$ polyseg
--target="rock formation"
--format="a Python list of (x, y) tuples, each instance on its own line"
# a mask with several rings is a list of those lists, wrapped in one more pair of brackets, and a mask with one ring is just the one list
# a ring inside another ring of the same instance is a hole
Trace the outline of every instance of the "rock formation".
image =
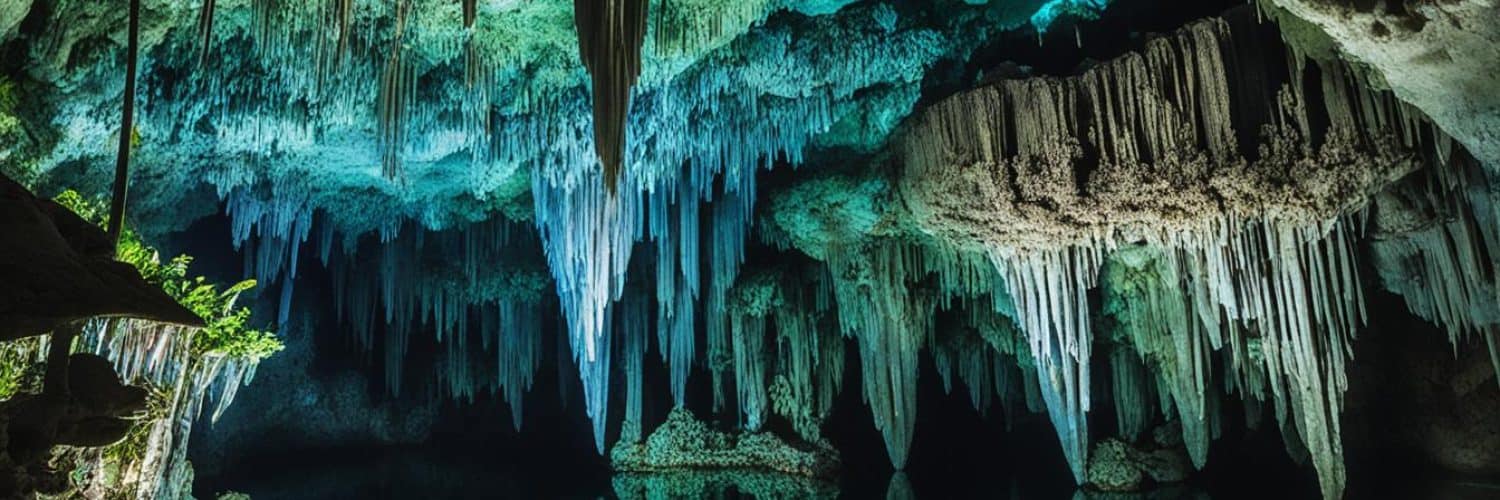
[[(245, 271), (274, 293), (278, 324), (345, 334), (351, 355), (382, 371), (378, 384), (395, 398), (428, 393), (460, 402), (495, 394), (509, 403), (514, 427), (545, 356), (578, 379), (597, 451), (606, 451), (615, 415), (624, 414), (611, 457), (624, 470), (741, 467), (820, 476), (833, 460), (822, 433), (857, 354), (858, 390), (894, 468), (905, 467), (918, 434), (918, 369), (929, 354), (945, 386), (988, 415), (1046, 414), (1075, 481), (1122, 488), (1145, 480), (1138, 442), (1168, 419), (1183, 449), (1169, 459), (1205, 468), (1231, 397), (1253, 422), (1272, 416), (1291, 456), (1308, 458), (1326, 499), (1340, 498), (1346, 486), (1344, 427), (1348, 373), (1380, 288), (1444, 331), (1453, 350), (1482, 355), (1500, 375), (1500, 196), (1500, 112), (1493, 0), (1387, 2), (1264, 0), (1160, 34), (1137, 33), (1118, 51), (1085, 51), (1084, 26), (1111, 7), (1103, 0), (884, 2), (754, 0), (463, 2), (144, 2), (141, 124), (121, 131), (107, 112), (118, 100), (118, 14), (94, 1), (0, 2), (0, 44), (23, 60), (0, 68), (38, 103), (15, 123), (28, 139), (25, 162), (0, 162), (51, 186), (101, 190), (105, 160), (96, 144), (139, 133), (138, 219), (150, 238), (183, 230), (193, 221), (222, 211)], [(1060, 73), (995, 58), (1057, 26), (1072, 27), (1080, 66)], [(691, 378), (706, 377), (714, 412), (736, 424), (734, 432), (715, 431), (692, 417)], [(334, 324), (294, 321), (293, 308), (326, 291)], [(86, 277), (90, 250), (56, 238), (45, 253), (70, 257), (67, 271)], [(39, 332), (57, 321), (111, 312), (92, 303), (84, 315), (56, 313), (24, 325)], [(661, 427), (648, 420), (653, 392), (671, 400), (673, 411)], [(1445, 405), (1487, 394), (1466, 383), (1461, 395), (1410, 394)], [(654, 349), (666, 370), (661, 391), (646, 371)], [(1113, 407), (1113, 429), (1089, 428), (1090, 416)], [(49, 228), (45, 210), (32, 209), (16, 222)], [(910, 493), (902, 475), (891, 496)], [(659, 485), (619, 484), (631, 493)]]

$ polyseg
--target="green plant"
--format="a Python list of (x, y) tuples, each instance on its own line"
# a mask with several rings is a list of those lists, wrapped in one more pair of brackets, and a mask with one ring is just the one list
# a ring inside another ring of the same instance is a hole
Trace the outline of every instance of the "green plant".
[(22, 121), (14, 112), (19, 101), (15, 83), (4, 76), (0, 76), (0, 172), (22, 183), (30, 183), (36, 175), (34, 159), (26, 157), (25, 134)]
[[(192, 256), (180, 255), (163, 262), (158, 251), (144, 243), (137, 234), (127, 228), (122, 233), (116, 259), (136, 268), (148, 282), (159, 286), (178, 302), (204, 319), (208, 325), (194, 336), (192, 348), (195, 355), (215, 354), (254, 360), (262, 359), (279, 351), (285, 346), (272, 332), (254, 329), (249, 326), (251, 310), (245, 307), (236, 307), (238, 296), (256, 285), (254, 280), (242, 281), (222, 290), (202, 276), (188, 278), (188, 268), (192, 261)], [(55, 201), (92, 223), (103, 226), (107, 211), (103, 203), (87, 199), (75, 191), (69, 190), (57, 196)]]
[(103, 455), (106, 459), (105, 463), (121, 464), (138, 463), (143, 460), (148, 450), (152, 428), (151, 422), (156, 422), (170, 415), (173, 402), (169, 391), (142, 381), (148, 394), (145, 413), (137, 417), (138, 424), (131, 427), (125, 438), (103, 450)]
[(32, 355), (37, 352), (39, 340), (35, 338), (29, 338), (0, 343), (0, 400), (7, 400), (18, 394), (39, 390), (42, 364), (37, 362)]
[(0, 77), (0, 114), (10, 114), (14, 113), (14, 109), (20, 100), (16, 94), (14, 82), (9, 79), (4, 77)]
[[(235, 357), (259, 360), (280, 351), (284, 346), (273, 333), (249, 328), (250, 308), (235, 307), (238, 296), (256, 285), (254, 280), (241, 281), (222, 291), (202, 277), (191, 279), (173, 279), (163, 283), (167, 292), (188, 308), (204, 318), (209, 324), (194, 336), (193, 347), (196, 353), (215, 353)], [(180, 256), (172, 261), (181, 261), (184, 268), (189, 259)]]

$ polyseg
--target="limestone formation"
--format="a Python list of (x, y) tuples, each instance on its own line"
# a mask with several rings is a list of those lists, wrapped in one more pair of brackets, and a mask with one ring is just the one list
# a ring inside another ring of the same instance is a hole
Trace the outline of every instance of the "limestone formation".
[(1315, 32), (1290, 41), (1294, 46), (1305, 45), (1308, 38), (1322, 38), (1335, 52), (1325, 56), (1338, 56), (1368, 66), (1373, 77), (1402, 100), (1421, 110), (1488, 167), (1490, 174), (1500, 173), (1500, 94), (1494, 91), (1500, 80), (1492, 62), (1500, 59), (1500, 25), (1492, 21), (1500, 14), (1500, 6), (1491, 0), (1466, 0), (1437, 2), (1409, 1), (1364, 5), (1353, 1), (1263, 0), (1257, 3), (1276, 19), (1294, 18), (1282, 24), (1299, 23), (1301, 28)]

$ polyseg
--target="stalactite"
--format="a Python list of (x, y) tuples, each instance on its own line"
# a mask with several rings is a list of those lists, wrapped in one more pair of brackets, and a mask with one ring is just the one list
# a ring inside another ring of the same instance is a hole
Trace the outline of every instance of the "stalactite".
[[(315, 231), (318, 235), (310, 250), (330, 272), (335, 317), (351, 331), (354, 346), (369, 357), (379, 351), (387, 389), (396, 394), (407, 382), (404, 368), (409, 344), (428, 331), (441, 346), (435, 383), (441, 396), (464, 401), (485, 393), (499, 392), (511, 407), (515, 426), (520, 427), (524, 393), (530, 388), (541, 359), (541, 324), (545, 309), (546, 279), (541, 262), (530, 262), (540, 246), (533, 235), (514, 222), (496, 220), (443, 231), (392, 228), (370, 236), (378, 245), (361, 245), (359, 239), (346, 236), (340, 252), (335, 249), (336, 232), (321, 215), (316, 215), (294, 197), (280, 197), (277, 203), (261, 203), (247, 192), (232, 192), (228, 210), (233, 216), (232, 235), (246, 254), (246, 270), (262, 283), (280, 283), (284, 290), (293, 285), (304, 244)], [(285, 303), (278, 313), (284, 318), (291, 310)], [(411, 238), (394, 238), (403, 232)]]
[(742, 427), (753, 432), (761, 429), (770, 410), (766, 388), (768, 377), (766, 363), (769, 354), (765, 347), (766, 325), (764, 318), (750, 317), (736, 314), (730, 321), (731, 338), (734, 379), (738, 404), (743, 418)]
[[(760, 269), (742, 276), (728, 293), (726, 305), (732, 363), (737, 400), (748, 429), (758, 429), (770, 410), (787, 419), (799, 435), (809, 442), (821, 442), (821, 425), (832, 410), (835, 398), (841, 390), (844, 365), (844, 345), (839, 332), (820, 323), (830, 311), (829, 297), (818, 297), (824, 277), (821, 269), (778, 266)], [(765, 339), (774, 339), (774, 346), (764, 346)]]
[(626, 398), (624, 422), (621, 429), (620, 440), (626, 443), (637, 443), (643, 438), (644, 414), (644, 365), (647, 347), (650, 338), (648, 304), (647, 297), (642, 293), (627, 293), (621, 305), (621, 327), (619, 331), (621, 360), (620, 365), (626, 378), (625, 387)]
[[(205, 408), (209, 408), (210, 421), (216, 421), (232, 402), (239, 387), (251, 383), (259, 360), (233, 357), (217, 352), (199, 353), (193, 351), (195, 329), (131, 319), (95, 319), (87, 323), (74, 349), (102, 356), (110, 360), (126, 384), (155, 386), (167, 392), (166, 415), (142, 425), (149, 425), (144, 456), (123, 484), (139, 499), (170, 497), (175, 493), (171, 488), (191, 481), (191, 471), (187, 466), (188, 439)], [(36, 357), (44, 356), (49, 346), (38, 342)]]
[(496, 336), (498, 347), (499, 386), (511, 409), (514, 427), (519, 431), (522, 423), (524, 393), (530, 390), (541, 362), (542, 344), (541, 312), (535, 305), (513, 302), (503, 302), (496, 308), (498, 316), (493, 333), (485, 333), (486, 340)]
[(592, 78), (594, 118), (594, 138), (597, 154), (602, 167), (604, 184), (609, 191), (614, 192), (622, 166), (625, 146), (627, 118), (630, 108), (631, 92), (641, 71), (641, 50), (646, 32), (649, 0), (574, 0), (575, 25), (579, 36), (579, 54)]
[(1472, 335), (1478, 334), (1490, 353), (1496, 372), (1500, 378), (1500, 353), (1495, 345), (1500, 334), (1500, 241), (1500, 205), (1488, 180), (1473, 158), (1466, 154), (1456, 154), (1447, 148), (1452, 143), (1436, 129), (1430, 129), (1434, 139), (1433, 168), (1377, 199), (1375, 230), (1371, 245), (1383, 285), (1403, 298), (1411, 312), (1444, 328), (1455, 351)]
[[(231, 208), (236, 241), (246, 245), (247, 268), (286, 300), (308, 288), (291, 282), (317, 206), (340, 205), (342, 209), (320, 212), (317, 246), (325, 261), (354, 262), (333, 249), (335, 235), (342, 236), (344, 255), (354, 255), (364, 234), (379, 233), (383, 243), (425, 232), (402, 218), (420, 219), (428, 233), (466, 223), (429, 211), (407, 187), (373, 183), (375, 190), (409, 208), (362, 211), (370, 203), (342, 206), (346, 191), (329, 196), (322, 188), (380, 162), (386, 175), (398, 164), (407, 175), (472, 178), (474, 197), (489, 196), (498, 171), (547, 178), (533, 184), (540, 228), (574, 216), (566, 204), (545, 202), (567, 195), (591, 167), (593, 123), (555, 118), (584, 114), (588, 94), (569, 77), (536, 87), (517, 79), (518, 53), (493, 45), (494, 30), (509, 29), (502, 19), (464, 17), (465, 30), (454, 30), (456, 18), (416, 2), (253, 2), (250, 32), (218, 29), (214, 52), (249, 46), (243, 59), (213, 58), (188, 78), (158, 83), (147, 98), (149, 126), (165, 130), (205, 121), (215, 124), (215, 156), (226, 160), (203, 173)], [(699, 314), (699, 309), (719, 310), (736, 276), (755, 192), (753, 171), (777, 158), (797, 165), (815, 136), (827, 131), (860, 90), (892, 79), (911, 80), (948, 49), (940, 32), (898, 29), (892, 12), (856, 9), (817, 22), (848, 33), (851, 43), (806, 55), (817, 73), (848, 75), (835, 81), (786, 81), (738, 58), (741, 50), (705, 37), (685, 55), (727, 62), (689, 66), (629, 98), (648, 113), (624, 113), (630, 129), (650, 138), (620, 145), (619, 156), (633, 171), (621, 177), (621, 217), (585, 227), (621, 227), (608, 252), (567, 251), (565, 238), (544, 238), (559, 292), (562, 305), (579, 319), (566, 321), (575, 346), (587, 350), (605, 317), (612, 293), (585, 293), (619, 286), (630, 248), (650, 227), (636, 218), (657, 216), (655, 198), (673, 192), (671, 221), (650, 233), (677, 271), (657, 284), (664, 291), (658, 331), (686, 340), (661, 343), (676, 394), (683, 394), (693, 362), (731, 367), (728, 328), (721, 316)], [(405, 348), (431, 326), (444, 342), (438, 386), (462, 399), (482, 393), (487, 386), (459, 381), (481, 373), (455, 355), (461, 344), (448, 341), (474, 311), (459, 312), (450, 298), (431, 311), (432, 323), (414, 324), (409, 320), (435, 304), (389, 287), (407, 278), (391, 270), (409, 265), (398, 259), (375, 259), (390, 267), (376, 275), (334, 265), (337, 315), (352, 329), (354, 344), (385, 366), (392, 391), (416, 378), (402, 374)], [(297, 166), (281, 169), (301, 152), (371, 118), (384, 125), (375, 130), (376, 148), (360, 148), (347, 162), (359, 167), (328, 180)], [(743, 42), (768, 50), (807, 52), (784, 38), (791, 28), (775, 25)], [(714, 38), (709, 26), (733, 27), (733, 18), (694, 15), (683, 29)], [(472, 173), (457, 175), (434, 163), (467, 149)], [(151, 72), (188, 66), (172, 51), (164, 49)], [(786, 90), (765, 99), (743, 92), (745, 81)], [(692, 329), (702, 315), (711, 335), (694, 340)], [(874, 36), (862, 30), (877, 17), (883, 33)], [(450, 69), (464, 72), (462, 85), (449, 84)], [(522, 17), (537, 9), (521, 7), (506, 16)], [(713, 359), (695, 360), (694, 352), (703, 348)], [(271, 171), (294, 172), (284, 178), (270, 175)], [(591, 274), (581, 269), (615, 269)], [(265, 77), (242, 78), (249, 71)]]
[(1118, 347), (1110, 355), (1112, 393), (1116, 411), (1117, 434), (1127, 441), (1136, 441), (1151, 431), (1157, 405), (1152, 396), (1154, 385), (1149, 382), (1148, 373), (1135, 353)]
[(405, 39), (413, 0), (396, 0), (395, 13), (395, 35), (381, 77), (377, 108), (382, 152), (381, 161), (383, 175), (388, 179), (397, 179), (400, 175), (400, 155), (407, 142), (408, 108), (415, 99), (417, 72), (406, 54)]
[[(724, 190), (712, 208), (709, 233), (706, 250), (709, 258), (709, 274), (704, 303), (705, 311), (720, 311), (725, 308), (728, 294), (743, 261), (746, 235), (751, 221), (754, 199), (754, 175), (749, 173), (731, 173), (726, 176)], [(725, 397), (723, 379), (727, 371), (723, 369), (722, 360), (727, 360), (736, 347), (724, 315), (708, 313), (705, 319), (706, 349), (715, 392), (715, 408), (723, 408)]]
[(1030, 353), (1036, 361), (1041, 383), (1041, 391), (1049, 416), (1061, 439), (1064, 453), (1077, 480), (1082, 481), (1089, 443), (1086, 414), (1090, 407), (1089, 380), (1089, 363), (1092, 341), (1086, 291), (1092, 286), (1103, 256), (1098, 250), (1082, 249), (1017, 256), (996, 255), (996, 266), (1005, 270), (1009, 294), (1016, 302), (1017, 320), (1028, 334)]
[(604, 346), (589, 359), (577, 347), (573, 347), (575, 361), (578, 365), (580, 378), (583, 383), (583, 395), (585, 403), (585, 409), (593, 428), (593, 436), (597, 452), (602, 455), (605, 450), (605, 429), (608, 414), (607, 410), (610, 391), (609, 380), (612, 366), (609, 346), (612, 338), (613, 323), (607, 321), (598, 333), (596, 341)]
[(760, 22), (774, 3), (767, 0), (746, 0), (727, 4), (689, 0), (661, 0), (657, 5), (654, 17), (653, 42), (656, 53), (663, 57), (695, 53), (727, 42), (729, 38), (745, 28)]
[(463, 26), (467, 29), (472, 29), (477, 19), (477, 0), (461, 0), (462, 6)]
[(204, 60), (208, 57), (210, 44), (212, 43), (214, 14), (216, 10), (216, 0), (202, 0), (200, 8), (198, 27), (199, 37), (201, 45), (201, 56)]
[(899, 469), (905, 466), (916, 416), (916, 396), (917, 358), (927, 332), (932, 328), (934, 301), (928, 294), (908, 290), (905, 282), (909, 270), (920, 268), (917, 252), (903, 246), (839, 249), (830, 254), (828, 262), (837, 299), (839, 323), (844, 335), (858, 339), (862, 371), (863, 398), (875, 417), (876, 428), (882, 433), (892, 464)]
[(638, 196), (634, 190), (608, 191), (600, 177), (589, 176), (570, 187), (556, 185), (567, 180), (552, 181), (541, 175), (534, 177), (534, 193), (537, 209), (536, 222), (541, 234), (567, 326), (569, 343), (583, 383), (587, 411), (595, 426), (596, 445), (602, 455), (604, 449), (603, 430), (607, 414), (609, 338), (611, 304), (619, 298), (624, 289), (625, 273), (636, 237)]
[(991, 398), (997, 391), (994, 361), (1000, 358), (995, 350), (986, 345), (980, 334), (968, 328), (956, 328), (952, 331), (944, 333), (940, 331), (932, 333), (940, 340), (930, 341), (930, 350), (939, 374), (943, 379), (945, 392), (951, 394), (955, 375), (962, 381), (967, 389), (970, 402), (981, 415), (986, 415), (991, 405)]
[[(896, 142), (897, 210), (911, 210), (917, 234), (807, 253), (828, 262), (832, 275), (782, 279), (773, 286), (782, 307), (751, 314), (740, 309), (747, 276), (739, 276), (754, 197), (754, 169), (780, 156), (793, 165), (863, 86), (824, 82), (746, 96), (732, 82), (773, 78), (726, 65), (699, 64), (657, 88), (635, 92), (646, 2), (575, 3), (581, 55), (593, 79), (594, 122), (556, 118), (583, 113), (572, 91), (498, 93), (511, 54), (478, 51), (476, 2), (464, 1), (462, 38), (406, 31), (413, 2), (396, 2), (394, 35), (356, 25), (352, 0), (331, 0), (323, 15), (298, 20), (291, 2), (257, 2), (256, 58), (277, 84), (245, 84), (229, 78), (186, 79), (168, 90), (216, 95), (208, 110), (163, 107), (153, 123), (165, 125), (214, 112), (223, 135), (287, 150), (318, 137), (317, 125), (358, 121), (375, 89), (382, 173), (395, 178), (402, 154), (438, 159), (468, 149), (478, 185), (494, 165), (531, 167), (538, 228), (565, 318), (567, 363), (575, 363), (601, 450), (609, 396), (610, 359), (624, 367), (625, 415), (637, 439), (642, 421), (642, 364), (652, 328), (648, 301), (624, 289), (634, 244), (649, 239), (655, 252), (656, 334), (677, 406), (683, 406), (691, 366), (699, 360), (713, 373), (716, 404), (727, 406), (731, 387), (747, 427), (758, 428), (770, 411), (822, 417), (831, 407), (843, 364), (843, 344), (820, 320), (837, 309), (839, 330), (859, 343), (864, 393), (894, 463), (903, 466), (913, 430), (917, 352), (930, 345), (949, 384), (956, 374), (981, 412), (997, 393), (1003, 408), (1048, 411), (1076, 476), (1088, 446), (1089, 364), (1097, 332), (1119, 333), (1109, 357), (1116, 405), (1147, 409), (1155, 391), (1163, 411), (1177, 414), (1195, 464), (1201, 466), (1218, 427), (1217, 387), (1209, 377), (1214, 349), (1222, 353), (1226, 391), (1272, 401), (1286, 440), (1316, 464), (1326, 495), (1339, 495), (1343, 478), (1338, 422), (1349, 344), (1365, 313), (1352, 247), (1368, 197), (1419, 163), (1406, 152), (1430, 135), (1406, 109), (1338, 67), (1323, 67), (1315, 80), (1296, 56), (1281, 92), (1263, 106), (1270, 123), (1257, 123), (1233, 81), (1246, 75), (1267, 79), (1257, 57), (1231, 58), (1231, 25), (1213, 20), (1146, 43), (1145, 50), (1073, 77), (1003, 81), (934, 105)], [(334, 302), (366, 353), (383, 352), (388, 387), (399, 388), (408, 344), (430, 329), (442, 349), (438, 384), (448, 398), (469, 399), (489, 388), (504, 393), (520, 426), (522, 394), (531, 384), (541, 351), (538, 297), (474, 296), (482, 284), (530, 290), (518, 282), (483, 282), (479, 275), (511, 257), (486, 251), (480, 227), (440, 231), (442, 215), (403, 224), (401, 214), (370, 214), (316, 226), (307, 186), (264, 179), (264, 166), (245, 161), (208, 175), (227, 202), (249, 269), (268, 284), (279, 281), (287, 314), (303, 244), (318, 226), (317, 252), (335, 277)], [(1493, 303), (1493, 203), (1476, 199), (1449, 219), (1390, 246), (1425, 281), (1395, 285), (1414, 311), (1446, 327), (1455, 341), (1475, 330), (1493, 343), (1498, 332), (1474, 304)], [(901, 31), (895, 11), (881, 4), (868, 10), (883, 46), (831, 51), (817, 73), (904, 72), (880, 60), (914, 61), (950, 49), (951, 40)], [(664, 55), (711, 49), (728, 29), (757, 19), (766, 2), (745, 2), (714, 13), (687, 2), (662, 3), (655, 42)], [(417, 81), (461, 57), (466, 89), (458, 106), (418, 102)], [(450, 234), (466, 234), (460, 275), (425, 280), (424, 247), (454, 249)], [(353, 55), (339, 78), (295, 68), (304, 31), (331, 46), (317, 72)], [(991, 349), (955, 349), (935, 339), (936, 310), (962, 311), (965, 343), (983, 339)], [(1153, 251), (1139, 287), (1111, 288), (1112, 261), (1129, 258), (1138, 246)], [(1092, 328), (1087, 293), (1101, 279), (1115, 330)], [(1153, 416), (1120, 412), (1119, 432), (1138, 436)], [(403, 41), (438, 39), (431, 62), (403, 52)], [(361, 236), (378, 234), (380, 249), (369, 267), (357, 264)], [(473, 329), (499, 372), (478, 369)], [(592, 145), (604, 172), (579, 163)], [(1247, 143), (1245, 126), (1260, 127), (1260, 144)], [(1331, 122), (1326, 133), (1311, 125), (1320, 112)], [(797, 241), (783, 234), (769, 236), (784, 249)], [(1431, 279), (1439, 274), (1465, 276), (1459, 283)], [(336, 233), (345, 237), (343, 253), (332, 251)], [(270, 109), (285, 100), (307, 110)], [(706, 330), (701, 344), (694, 327), (701, 316)]]
[[(1196, 303), (1184, 294), (1184, 286), (1172, 259), (1160, 252), (1145, 248), (1130, 248), (1113, 253), (1104, 272), (1104, 313), (1113, 316), (1121, 336), (1141, 358), (1139, 362), (1152, 364), (1161, 380), (1160, 385), (1169, 389), (1182, 429), (1183, 441), (1196, 468), (1202, 468), (1206, 463), (1209, 444), (1209, 419), (1205, 399), (1208, 391), (1213, 390), (1207, 334), (1204, 327), (1194, 320), (1201, 313), (1193, 308)], [(1218, 324), (1216, 318), (1212, 327), (1216, 332)], [(1215, 317), (1213, 310), (1203, 316)]]

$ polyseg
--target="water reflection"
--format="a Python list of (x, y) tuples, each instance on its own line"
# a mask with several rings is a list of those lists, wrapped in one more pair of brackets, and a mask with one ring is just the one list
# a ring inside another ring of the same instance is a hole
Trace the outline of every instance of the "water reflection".
[(909, 479), (904, 471), (897, 471), (891, 477), (888, 485), (886, 497), (887, 500), (914, 500), (917, 498)]
[(1080, 489), (1074, 493), (1072, 500), (1209, 500), (1213, 497), (1206, 492), (1190, 486), (1182, 485), (1166, 485), (1142, 492), (1105, 492)]
[[(195, 493), (201, 498), (216, 498), (227, 490), (245, 493), (255, 500), (345, 498), (371, 499), (400, 498), (459, 498), (686, 499), (789, 499), (882, 498), (897, 500), (971, 498), (1015, 500), (1060, 499), (1085, 500), (1149, 500), (1271, 498), (1282, 500), (1317, 499), (1314, 487), (1289, 487), (1284, 481), (1256, 481), (1250, 486), (1206, 479), (1193, 485), (1168, 486), (1141, 493), (1109, 493), (1076, 489), (1071, 485), (1001, 467), (987, 468), (988, 474), (946, 469), (893, 474), (887, 471), (847, 471), (840, 478), (822, 479), (746, 470), (716, 470), (610, 474), (603, 463), (547, 460), (544, 456), (521, 462), (496, 460), (497, 452), (466, 454), (425, 450), (376, 449), (321, 453), (308, 452), (244, 462), (221, 475), (200, 477)], [(1350, 498), (1434, 498), (1469, 500), (1500, 498), (1500, 485), (1490, 482), (1418, 481), (1401, 476), (1398, 483), (1375, 484), (1368, 480), (1351, 482)]]
[[(862, 496), (855, 493), (843, 491), (839, 484), (828, 480), (749, 470), (709, 470), (616, 474), (612, 479), (614, 497), (624, 500), (695, 499), (830, 499)], [(1210, 494), (1189, 486), (1175, 485), (1134, 493), (1102, 492), (1079, 489), (1072, 494), (1072, 500), (1210, 500)], [(890, 475), (885, 492), (885, 500), (916, 500), (921, 497), (906, 473), (897, 472)], [(989, 494), (988, 498), (1020, 500), (1026, 497), (1014, 481), (1006, 481)], [(928, 498), (951, 498), (950, 492), (929, 492)]]
[(765, 499), (797, 498), (802, 499), (834, 499), (840, 497), (840, 489), (837, 483), (821, 479), (767, 472), (746, 470), (708, 470), (704, 471), (679, 471), (652, 473), (621, 473), (614, 476), (612, 482), (615, 496), (621, 500), (652, 499), (746, 498)]

